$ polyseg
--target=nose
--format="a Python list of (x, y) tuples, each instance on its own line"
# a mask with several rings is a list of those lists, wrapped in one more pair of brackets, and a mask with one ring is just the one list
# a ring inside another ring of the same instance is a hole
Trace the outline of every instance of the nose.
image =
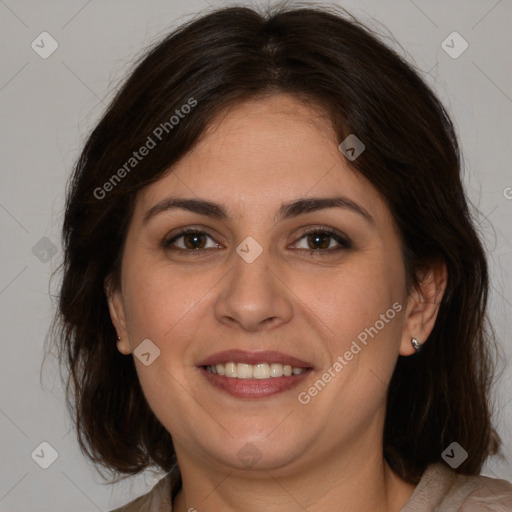
[(215, 316), (219, 322), (232, 326), (237, 326), (247, 331), (257, 331), (263, 329), (274, 328), (290, 321), (293, 315), (293, 305), (291, 299), (291, 292), (277, 270), (271, 268), (268, 254), (264, 251), (254, 262), (248, 263), (237, 254), (233, 255), (234, 262), (232, 268), (221, 282), (222, 288), (216, 300), (214, 307)]

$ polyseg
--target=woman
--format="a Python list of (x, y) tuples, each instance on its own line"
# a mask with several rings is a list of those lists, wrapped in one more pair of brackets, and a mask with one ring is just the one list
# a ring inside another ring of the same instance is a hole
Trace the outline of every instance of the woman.
[(462, 188), (459, 150), (452, 123), (439, 101), (414, 70), (359, 22), (335, 9), (277, 7), (264, 16), (246, 7), (220, 9), (184, 25), (160, 42), (139, 62), (86, 143), (70, 184), (64, 225), (65, 261), (58, 319), (61, 360), (70, 368), (69, 398), (83, 452), (116, 476), (137, 474), (152, 466), (167, 474), (149, 493), (117, 511), (265, 511), (325, 510), (399, 512), (512, 510), (512, 485), (479, 475), (485, 459), (498, 451), (500, 442), (490, 422), (489, 392), (493, 373), (493, 335), (487, 324), (488, 269)]

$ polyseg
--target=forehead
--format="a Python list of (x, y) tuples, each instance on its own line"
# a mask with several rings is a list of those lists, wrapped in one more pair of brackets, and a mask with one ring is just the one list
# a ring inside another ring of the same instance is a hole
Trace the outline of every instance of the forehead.
[(224, 111), (212, 121), (196, 146), (183, 157), (164, 177), (142, 190), (138, 195), (137, 208), (141, 213), (168, 195), (183, 197), (204, 197), (235, 208), (235, 204), (277, 210), (282, 203), (302, 197), (341, 194), (350, 195), (351, 199), (378, 207), (379, 195), (368, 181), (348, 165), (347, 161), (338, 148), (339, 142), (329, 119), (322, 109), (314, 105), (307, 105), (295, 98), (285, 95), (276, 95), (233, 105)]

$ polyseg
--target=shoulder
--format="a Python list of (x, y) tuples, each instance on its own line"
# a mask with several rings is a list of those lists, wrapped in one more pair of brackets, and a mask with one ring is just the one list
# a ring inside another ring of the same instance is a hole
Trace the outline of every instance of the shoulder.
[(512, 484), (504, 480), (481, 476), (477, 476), (457, 475), (453, 486), (450, 493), (450, 499), (455, 503), (460, 502), (462, 512), (508, 512), (512, 511)]
[(154, 485), (152, 489), (147, 493), (126, 504), (121, 507), (110, 512), (172, 512), (171, 496), (174, 496), (176, 487), (179, 483), (175, 474), (168, 473)]
[(460, 474), (440, 463), (429, 466), (425, 472), (410, 500), (402, 512), (414, 511), (421, 512), (512, 512), (512, 484), (504, 480), (496, 479), (479, 475), (473, 476)]

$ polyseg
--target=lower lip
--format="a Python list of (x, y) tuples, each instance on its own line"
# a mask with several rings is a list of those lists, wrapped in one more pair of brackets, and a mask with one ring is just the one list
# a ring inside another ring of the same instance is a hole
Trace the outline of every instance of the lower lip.
[(271, 396), (291, 389), (295, 387), (305, 379), (310, 373), (312, 369), (308, 369), (297, 375), (278, 377), (273, 377), (265, 379), (243, 379), (227, 377), (209, 372), (203, 367), (199, 367), (200, 371), (212, 385), (238, 398), (261, 398)]

